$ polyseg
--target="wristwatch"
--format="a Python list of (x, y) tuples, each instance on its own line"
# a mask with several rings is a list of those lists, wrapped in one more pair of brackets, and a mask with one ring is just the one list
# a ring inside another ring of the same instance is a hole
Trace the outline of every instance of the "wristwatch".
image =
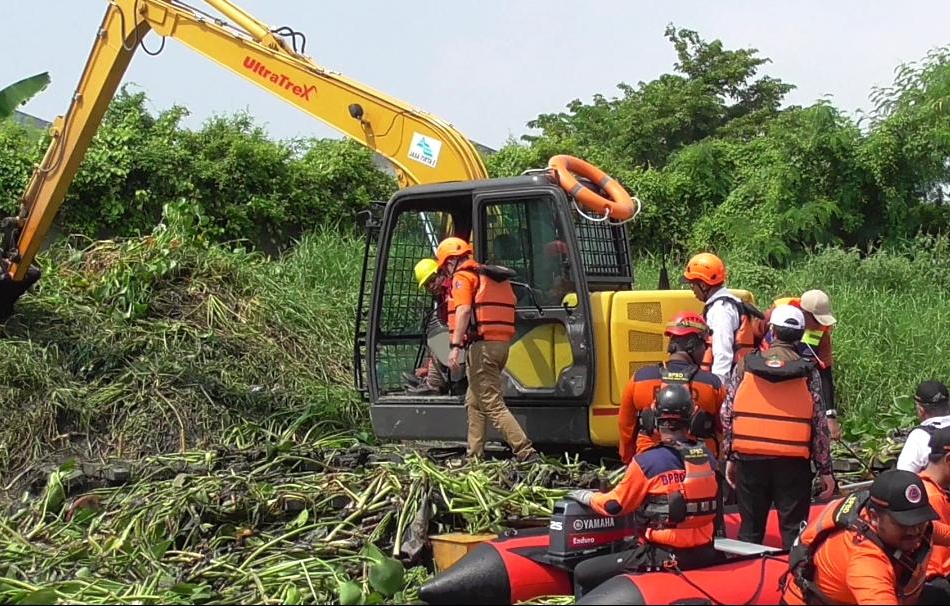
[(451, 349), (463, 349), (463, 346), (460, 344), (455, 343), (451, 343), (450, 346)]
[(833, 410), (827, 410), (824, 415), (828, 418), (833, 419), (837, 419), (838, 416), (837, 411), (832, 409)]

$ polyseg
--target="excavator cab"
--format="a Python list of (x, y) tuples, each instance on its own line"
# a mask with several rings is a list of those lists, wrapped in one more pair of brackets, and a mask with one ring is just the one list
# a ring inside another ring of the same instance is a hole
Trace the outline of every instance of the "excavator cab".
[(413, 267), (421, 258), (432, 258), (441, 239), (454, 235), (472, 242), (477, 262), (507, 266), (517, 274), (512, 281), (517, 295), (516, 330), (503, 376), (505, 399), (514, 415), (536, 443), (589, 445), (588, 409), (594, 393), (595, 361), (591, 291), (630, 290), (633, 282), (626, 228), (611, 223), (590, 221), (581, 214), (548, 170), (520, 177), (418, 186), (399, 191), (386, 205), (379, 204), (367, 216), (362, 288), (357, 313), (357, 338), (354, 363), (357, 387), (369, 402), (374, 431), (379, 437), (401, 439), (465, 440), (467, 424), (463, 390), (449, 389), (447, 393), (420, 395), (406, 389), (405, 376), (426, 363), (431, 352), (439, 348), (429, 336), (437, 301), (414, 280)]

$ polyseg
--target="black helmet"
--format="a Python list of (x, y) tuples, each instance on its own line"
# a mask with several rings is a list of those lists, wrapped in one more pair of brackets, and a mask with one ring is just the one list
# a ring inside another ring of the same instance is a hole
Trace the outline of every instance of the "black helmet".
[(687, 386), (682, 384), (668, 384), (657, 392), (654, 405), (657, 422), (668, 421), (688, 422), (692, 415), (694, 407), (691, 393)]

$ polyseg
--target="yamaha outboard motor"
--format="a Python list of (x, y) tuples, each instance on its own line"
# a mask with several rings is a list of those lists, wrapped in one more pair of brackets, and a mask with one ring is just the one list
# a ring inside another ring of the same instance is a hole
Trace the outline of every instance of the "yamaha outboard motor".
[(580, 561), (599, 555), (616, 552), (628, 548), (630, 542), (636, 538), (635, 515), (621, 516), (602, 516), (591, 509), (573, 500), (561, 500), (555, 504), (549, 526), (549, 547), (545, 559), (552, 564), (571, 569)]

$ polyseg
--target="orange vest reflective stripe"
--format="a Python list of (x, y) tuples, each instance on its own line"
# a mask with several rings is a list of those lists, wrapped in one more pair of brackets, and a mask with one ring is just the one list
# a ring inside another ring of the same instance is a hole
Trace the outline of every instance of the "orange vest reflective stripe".
[(862, 491), (828, 503), (816, 519), (809, 523), (801, 533), (789, 554), (789, 571), (779, 580), (783, 590), (783, 600), (788, 604), (839, 604), (822, 592), (815, 581), (815, 555), (820, 547), (830, 538), (842, 532), (850, 532), (861, 535), (886, 553), (898, 572), (899, 586), (894, 590), (901, 602), (918, 593), (924, 582), (932, 545), (932, 524), (928, 526), (922, 545), (912, 554), (902, 554), (886, 547), (877, 534), (861, 516), (869, 497), (869, 491)]
[(517, 300), (512, 287), (509, 281), (497, 281), (483, 273), (479, 278), (479, 284), (474, 299), (474, 315), (478, 336), (486, 340), (509, 341), (515, 336), (515, 309)]
[[(731, 297), (723, 297), (716, 299), (710, 303), (706, 304), (703, 310), (703, 317), (705, 318), (710, 307), (720, 301), (735, 307), (740, 319), (739, 327), (734, 333), (733, 356), (732, 369), (743, 358), (759, 347), (767, 329), (762, 312), (752, 305), (735, 299)], [(712, 334), (706, 336), (706, 349), (701, 366), (703, 371), (711, 371), (713, 361)]]
[(684, 522), (677, 524), (677, 528), (698, 528), (715, 522), (719, 485), (709, 456), (700, 447), (693, 447), (687, 450), (681, 448), (681, 452), (686, 470), (686, 476), (683, 485), (683, 491), (687, 507), (686, 513), (687, 517)]
[(814, 403), (808, 387), (808, 378), (815, 365), (806, 360), (783, 361), (773, 357), (767, 358), (758, 353), (746, 357), (743, 377), (735, 394), (733, 405), (733, 450), (740, 454), (783, 457), (810, 458)]
[[(455, 274), (464, 273), (474, 277), (476, 285), (473, 301), (473, 322), (475, 326), (474, 335), (484, 340), (501, 341), (510, 341), (515, 333), (515, 309), (517, 300), (509, 280), (500, 281), (493, 279), (491, 274), (486, 272), (483, 266), (469, 260), (460, 265)], [(456, 304), (453, 297), (448, 306), (448, 322), (450, 333), (454, 333), (456, 322)]]
[(705, 449), (699, 444), (661, 444), (659, 448), (671, 448), (677, 452), (684, 465), (685, 475), (681, 483), (675, 482), (650, 484), (647, 497), (638, 513), (652, 523), (650, 527), (666, 529), (697, 529), (714, 523), (717, 506), (718, 483), (711, 460)]

